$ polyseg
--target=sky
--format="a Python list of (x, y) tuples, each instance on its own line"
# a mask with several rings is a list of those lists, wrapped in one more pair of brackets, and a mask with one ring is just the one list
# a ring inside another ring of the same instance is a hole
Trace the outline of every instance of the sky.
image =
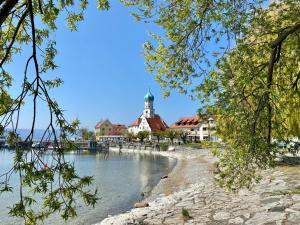
[[(78, 32), (72, 32), (67, 29), (66, 22), (60, 19), (58, 23), (58, 31), (54, 34), (57, 44), (58, 54), (55, 61), (60, 66), (56, 71), (44, 76), (63, 78), (64, 82), (60, 87), (53, 90), (51, 94), (65, 111), (65, 115), (68, 120), (78, 118), (81, 122), (81, 126), (93, 129), (97, 122), (102, 119), (107, 118), (113, 123), (118, 123), (129, 125), (142, 113), (144, 102), (143, 98), (149, 88), (155, 97), (154, 106), (157, 113), (170, 125), (178, 119), (184, 116), (194, 115), (199, 107), (199, 103), (192, 100), (187, 96), (178, 93), (174, 90), (169, 98), (164, 98), (160, 87), (153, 75), (147, 72), (143, 55), (143, 45), (149, 38), (147, 32), (162, 32), (155, 25), (138, 22), (129, 14), (132, 9), (124, 7), (117, 1), (112, 1), (111, 9), (105, 12), (97, 10), (95, 1), (91, 1), (86, 13), (84, 22), (79, 23)], [(26, 48), (22, 54), (16, 57), (10, 68), (13, 74), (20, 74), (15, 79), (11, 91), (15, 96), (20, 90), (20, 82), (24, 72), (25, 61), (30, 53)], [(32, 109), (32, 101), (28, 100), (23, 108), (19, 128), (27, 128), (31, 127)], [(39, 105), (37, 128), (45, 128), (49, 119), (49, 115), (45, 105)]]

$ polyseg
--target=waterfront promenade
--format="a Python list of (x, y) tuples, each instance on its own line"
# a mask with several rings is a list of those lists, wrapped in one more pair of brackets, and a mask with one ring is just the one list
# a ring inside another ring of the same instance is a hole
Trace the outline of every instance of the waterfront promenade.
[[(214, 169), (213, 164), (217, 159), (212, 156), (210, 150), (200, 149), (202, 150), (177, 150), (174, 152), (156, 152), (152, 151), (151, 154), (160, 154), (165, 156), (177, 158), (178, 161), (176, 166), (166, 179), (162, 179), (158, 185), (153, 190), (151, 196), (143, 201), (150, 204), (148, 207), (132, 209), (130, 212), (110, 217), (97, 224), (100, 225), (135, 225), (142, 224), (168, 225), (189, 224), (200, 225), (204, 224), (211, 225), (235, 224), (256, 225), (280, 225), (300, 224), (300, 193), (290, 191), (300, 189), (300, 169), (299, 165), (282, 166), (267, 170), (262, 173), (263, 178), (260, 183), (256, 185), (252, 191), (246, 190), (242, 190), (237, 194), (227, 192), (215, 184), (213, 177), (213, 173)], [(182, 212), (183, 207), (188, 211), (189, 217), (183, 217)], [(123, 149), (122, 152), (136, 152), (141, 150), (135, 150)], [(118, 148), (112, 148), (112, 151), (118, 151)]]

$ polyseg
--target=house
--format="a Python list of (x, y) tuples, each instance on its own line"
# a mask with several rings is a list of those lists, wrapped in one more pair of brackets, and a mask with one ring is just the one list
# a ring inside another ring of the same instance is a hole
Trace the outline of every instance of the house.
[(197, 140), (201, 141), (205, 140), (214, 141), (220, 141), (220, 139), (215, 136), (215, 116), (209, 115), (206, 119), (202, 118), (199, 116), (193, 116), (185, 117), (181, 118), (171, 125), (171, 129), (184, 131), (188, 132), (187, 140), (191, 141), (195, 141)]
[(125, 125), (121, 124), (114, 124), (113, 127), (112, 131), (108, 133), (110, 134), (108, 135), (122, 135), (124, 136), (127, 130), (127, 127)]
[(168, 126), (162, 118), (157, 114), (155, 114), (154, 103), (154, 97), (150, 91), (150, 89), (145, 96), (144, 99), (144, 109), (142, 115), (135, 120), (128, 128), (128, 131), (133, 133), (136, 134), (140, 131), (143, 131), (154, 132), (167, 130)]
[(104, 119), (97, 123), (95, 127), (95, 132), (96, 140), (101, 142), (108, 141), (117, 141), (124, 140), (125, 136), (124, 136), (127, 129), (128, 128), (124, 125), (120, 124), (112, 124), (108, 119)]
[(102, 119), (104, 120), (99, 120), (101, 121), (97, 123), (95, 127), (95, 132), (96, 140), (99, 140), (100, 135), (101, 136), (105, 136), (109, 135), (109, 134), (113, 129), (113, 124), (107, 119)]

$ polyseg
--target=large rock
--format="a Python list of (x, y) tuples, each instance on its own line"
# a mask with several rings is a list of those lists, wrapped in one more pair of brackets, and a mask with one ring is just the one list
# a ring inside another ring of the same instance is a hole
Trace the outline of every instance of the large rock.
[(278, 221), (285, 219), (285, 213), (277, 212), (258, 212), (260, 213), (256, 213), (252, 218), (247, 221), (246, 221), (245, 225), (262, 225), (273, 222)]

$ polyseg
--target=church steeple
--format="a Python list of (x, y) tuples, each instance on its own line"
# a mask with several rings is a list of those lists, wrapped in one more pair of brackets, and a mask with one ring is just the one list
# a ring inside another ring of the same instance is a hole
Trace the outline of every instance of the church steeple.
[(149, 89), (144, 98), (144, 110), (143, 114), (145, 118), (153, 118), (154, 116), (154, 108), (153, 104), (154, 100), (154, 97), (150, 90)]
[(154, 97), (150, 90), (149, 89), (144, 98), (145, 101), (154, 101)]

